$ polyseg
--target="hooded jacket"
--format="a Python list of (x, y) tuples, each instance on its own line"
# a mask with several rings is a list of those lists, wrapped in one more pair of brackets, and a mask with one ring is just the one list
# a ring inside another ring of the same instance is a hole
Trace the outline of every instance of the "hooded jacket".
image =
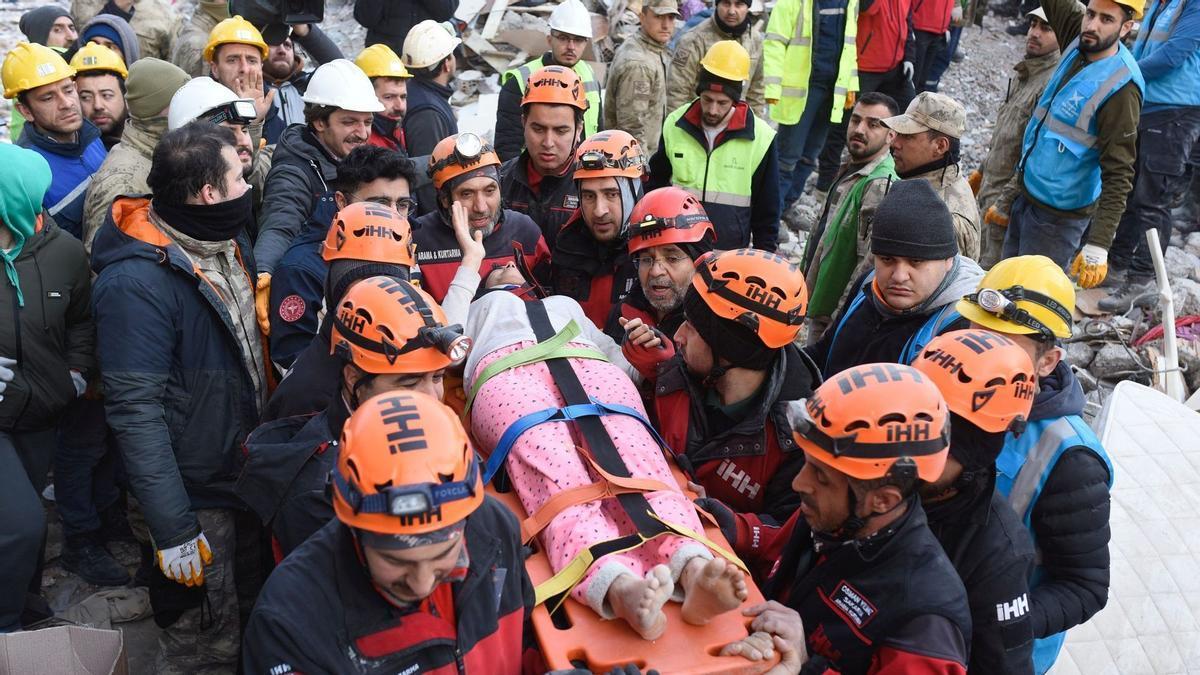
[(66, 143), (56, 141), (40, 131), (34, 123), (26, 123), (16, 144), (40, 153), (49, 164), (53, 175), (52, 183), (43, 200), (43, 205), (60, 226), (77, 238), (82, 238), (82, 230), (85, 196), (93, 177), (104, 161), (108, 152), (104, 146), (99, 128), (85, 118), (74, 140)]
[[(122, 454), (132, 490), (142, 504), (153, 542), (158, 549), (176, 546), (195, 537), (201, 531), (194, 509), (242, 507), (233, 490), (242, 440), (257, 424), (260, 406), (254, 377), (247, 369), (242, 345), (224, 301), (197, 271), (188, 256), (156, 226), (147, 198), (128, 197), (115, 200), (110, 216), (94, 241), (92, 261), (96, 277), (94, 295), (99, 360), (105, 388), (107, 419)], [(255, 267), (244, 232), (235, 243), (245, 273), (253, 280)]]
[(965, 326), (966, 321), (954, 314), (952, 305), (964, 296), (974, 291), (984, 271), (972, 260), (959, 254), (940, 285), (925, 302), (909, 310), (898, 313), (885, 307), (876, 287), (873, 271), (854, 285), (860, 290), (841, 311), (819, 341), (804, 349), (817, 364), (825, 377), (860, 364), (882, 362), (900, 362), (910, 340), (944, 307), (951, 306), (945, 317), (951, 320), (933, 335)]
[(310, 219), (328, 226), (337, 208), (333, 199), (333, 183), (337, 178), (337, 160), (322, 148), (307, 126), (298, 124), (288, 127), (282, 134), (272, 157), (272, 165), (265, 184), (260, 226), (254, 252), (261, 273), (272, 273), (296, 236)]
[(44, 213), (38, 217), (33, 235), (26, 239), (14, 263), (25, 305), (19, 306), (16, 288), (4, 272), (0, 270), (0, 355), (15, 359), (14, 376), (0, 400), (0, 432), (38, 431), (56, 426), (63, 410), (77, 395), (69, 370), (86, 375), (94, 369), (95, 336), (91, 307), (91, 280), (86, 257), (80, 242), (56, 226), (51, 218)]
[[(135, 33), (139, 44), (140, 57), (155, 57), (165, 61), (170, 59), (172, 42), (179, 29), (180, 17), (167, 0), (134, 0), (131, 16), (125, 17)], [(71, 0), (71, 13), (77, 25), (84, 25), (104, 9), (109, 0)]]
[(159, 140), (166, 131), (167, 121), (165, 117), (142, 119), (130, 116), (126, 122), (121, 142), (114, 146), (93, 176), (84, 201), (83, 214), (83, 239), (86, 249), (91, 252), (94, 237), (109, 215), (113, 200), (122, 195), (145, 194), (151, 192), (146, 180), (151, 167), (153, 151)]
[(140, 47), (137, 35), (129, 22), (118, 16), (107, 14), (96, 14), (79, 33), (81, 37), (88, 29), (97, 24), (103, 24), (113, 29), (121, 38), (122, 55), (127, 68), (140, 58)]

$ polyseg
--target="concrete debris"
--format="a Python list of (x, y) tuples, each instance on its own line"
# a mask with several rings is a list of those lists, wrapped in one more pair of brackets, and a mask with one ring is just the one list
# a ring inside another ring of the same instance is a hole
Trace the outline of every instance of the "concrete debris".
[(1096, 349), (1086, 342), (1073, 342), (1065, 345), (1065, 360), (1074, 367), (1080, 369), (1084, 369), (1089, 367), (1096, 353)]
[(1117, 380), (1128, 379), (1130, 375), (1141, 370), (1132, 350), (1119, 343), (1105, 343), (1092, 361), (1088, 370), (1093, 376), (1100, 379)]

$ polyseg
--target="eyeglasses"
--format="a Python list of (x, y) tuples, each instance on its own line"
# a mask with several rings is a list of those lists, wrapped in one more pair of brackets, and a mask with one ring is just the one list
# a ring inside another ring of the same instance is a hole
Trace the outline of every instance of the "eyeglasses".
[[(416, 209), (418, 203), (414, 198), (405, 197), (394, 200), (384, 197), (373, 197), (362, 201), (392, 208), (402, 216), (406, 216)], [(347, 193), (347, 198), (349, 202), (353, 203), (358, 201), (352, 193)]]
[(588, 42), (588, 38), (581, 36), (577, 36), (558, 31), (551, 31), (551, 36), (555, 39), (571, 43), (582, 44)]
[(686, 260), (690, 261), (690, 257), (683, 255), (668, 255), (661, 258), (647, 255), (635, 257), (632, 261), (636, 268), (649, 270), (657, 263), (667, 268), (671, 268), (681, 263)]

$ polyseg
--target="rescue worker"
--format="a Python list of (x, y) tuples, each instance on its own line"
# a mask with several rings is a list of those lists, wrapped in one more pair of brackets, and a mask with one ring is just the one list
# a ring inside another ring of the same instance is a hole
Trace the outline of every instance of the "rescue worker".
[(1171, 0), (1148, 2), (1147, 13), (1131, 50), (1145, 81), (1145, 98), (1139, 121), (1134, 183), (1110, 251), (1110, 269), (1124, 272), (1124, 282), (1097, 306), (1103, 311), (1126, 312), (1136, 296), (1154, 290), (1154, 267), (1145, 234), (1151, 228), (1158, 230), (1161, 252), (1165, 255), (1172, 233), (1171, 205), (1184, 191), (1189, 181), (1185, 170), (1200, 135), (1200, 91), (1193, 85), (1200, 80), (1200, 4)]
[(422, 156), (431, 154), (435, 145), (441, 140), (458, 132), (457, 121), (449, 102), (451, 91), (449, 84), (457, 69), (455, 50), (462, 40), (451, 33), (451, 29), (432, 20), (425, 20), (415, 25), (403, 40), (404, 48), (401, 55), (405, 66), (413, 76), (407, 87), (408, 103), (403, 127), (410, 156)]
[(500, 170), (501, 195), (507, 207), (529, 216), (540, 229), (548, 247), (553, 251), (558, 233), (575, 214), (581, 202), (577, 185), (570, 175), (574, 165), (575, 151), (583, 137), (585, 115), (589, 104), (581, 81), (574, 71), (561, 66), (546, 66), (533, 74), (526, 83), (521, 116), (525, 142), (520, 154), (502, 164)]
[(377, 98), (384, 109), (373, 117), (371, 134), (368, 140), (369, 144), (407, 154), (403, 123), (407, 107), (407, 82), (412, 76), (395, 53), (386, 44), (375, 44), (363, 50), (355, 59), (355, 64), (370, 78)]
[(203, 55), (210, 33), (221, 21), (231, 18), (228, 0), (198, 0), (192, 14), (182, 25), (173, 43), (169, 61), (192, 77), (198, 77), (209, 73), (207, 62)]
[(114, 146), (95, 173), (87, 190), (84, 202), (83, 241), (89, 253), (95, 236), (107, 218), (114, 199), (120, 196), (147, 194), (150, 190), (145, 180), (150, 172), (152, 154), (160, 138), (167, 130), (167, 114), (172, 97), (189, 79), (187, 74), (172, 64), (152, 57), (141, 59), (129, 68), (125, 98), (129, 116), (122, 134), (121, 142)]
[(102, 142), (108, 151), (120, 141), (127, 116), (127, 108), (125, 98), (127, 69), (120, 57), (111, 51), (94, 43), (88, 43), (72, 57), (71, 66), (76, 72), (75, 84), (79, 96), (82, 114), (100, 129)]
[(777, 249), (779, 220), (779, 178), (774, 130), (751, 110), (742, 97), (745, 82), (750, 76), (750, 56), (738, 42), (726, 40), (714, 44), (704, 56), (695, 88), (697, 98), (670, 113), (664, 123), (662, 143), (650, 161), (650, 188), (674, 184), (688, 190), (700, 199), (716, 228), (716, 249), (723, 250), (753, 246), (768, 252)]
[(919, 93), (927, 91), (936, 91), (938, 79), (935, 75), (935, 64), (941, 52), (947, 48), (953, 10), (958, 0), (923, 0), (914, 4), (912, 12), (912, 32), (914, 37), (913, 68), (912, 78), (915, 90)]
[(792, 437), (792, 429), (785, 414), (788, 403), (809, 396), (820, 377), (814, 364), (792, 344), (803, 320), (808, 296), (800, 269), (778, 255), (754, 249), (736, 249), (700, 259), (683, 303), (686, 318), (671, 340), (655, 335), (647, 341), (648, 326), (627, 322), (623, 349), (630, 362), (649, 380), (654, 381), (654, 407), (663, 439), (690, 476), (709, 495), (756, 522), (778, 525), (792, 514), (800, 502), (789, 487), (804, 461)]
[(341, 50), (316, 24), (303, 24), (287, 25), (288, 31), (268, 31), (264, 38), (268, 43), (268, 53), (262, 64), (262, 70), (267, 90), (275, 95), (271, 102), (271, 109), (264, 122), (264, 137), (269, 144), (274, 144), (288, 125), (305, 123), (303, 98), (315, 69), (306, 69), (306, 61), (296, 49), (296, 44), (300, 45), (316, 67), (343, 57)]
[[(749, 629), (777, 635), (809, 654), (801, 672), (851, 673), (932, 672), (959, 675), (967, 672), (971, 619), (964, 585), (931, 530), (917, 494), (918, 481), (934, 481), (944, 472), (951, 427), (946, 403), (934, 384), (914, 368), (894, 363), (859, 364), (827, 381), (804, 403), (791, 406), (796, 443), (804, 453), (803, 466), (790, 485), (802, 503), (793, 518), (779, 531), (738, 522), (736, 551), (745, 559), (766, 562), (774, 567), (762, 590), (771, 601), (742, 610), (753, 618)], [(750, 649), (745, 641), (726, 648), (723, 653), (745, 654)]]
[(1006, 213), (1019, 192), (1019, 186), (1010, 181), (1021, 154), (1021, 136), (1033, 112), (1036, 102), (1059, 61), (1060, 55), (1053, 27), (1047, 22), (1044, 10), (1040, 6), (1027, 14), (1029, 26), (1026, 38), (1024, 59), (1014, 66), (1016, 77), (1009, 77), (1004, 101), (998, 109), (988, 153), (979, 170), (973, 173), (968, 180), (976, 191), (978, 210), (985, 215), (981, 228), (981, 255), (979, 261), (984, 268), (991, 268), (1001, 257), (1005, 229), (996, 222), (993, 216), (989, 219), (986, 215), (994, 204), (998, 211)]
[(108, 49), (121, 58), (127, 66), (132, 65), (140, 56), (139, 44), (134, 30), (126, 20), (118, 16), (110, 14), (98, 14), (89, 21), (80, 32), (80, 38), (77, 44), (81, 47), (94, 42)]
[(390, 391), (365, 401), (345, 423), (331, 480), (335, 518), (291, 554), (271, 575), (256, 604), (244, 637), (243, 666), (246, 673), (321, 672), (433, 672), (446, 669), (514, 675), (522, 672), (528, 619), (534, 603), (533, 589), (526, 573), (517, 520), (509, 510), (484, 493), (479, 462), (456, 414), (433, 397), (419, 392)]
[[(65, 409), (83, 393), (87, 377), (95, 371), (95, 337), (92, 320), (90, 275), (87, 258), (78, 240), (66, 234), (44, 213), (43, 194), (52, 184), (52, 170), (43, 156), (31, 150), (5, 143), (0, 145), (0, 308), (5, 320), (0, 322), (0, 502), (4, 515), (0, 527), (0, 633), (19, 631), (28, 588), (39, 591), (46, 518), (40, 495), (46, 483), (55, 444), (55, 433)], [(89, 552), (99, 556), (102, 549), (98, 543)]]
[(801, 0), (780, 0), (772, 10), (768, 20), (763, 49), (764, 96), (769, 108), (770, 119), (779, 124), (777, 141), (779, 156), (781, 210), (785, 212), (803, 193), (806, 182), (813, 171), (831, 122), (840, 122), (847, 109), (848, 93), (859, 91), (856, 48), (855, 43), (859, 0), (819, 0), (814, 15)]
[(976, 327), (1004, 334), (1023, 348), (1032, 359), (1037, 373), (1037, 388), (1027, 427), (1020, 436), (1008, 435), (997, 461), (997, 488), (1030, 532), (1038, 552), (1037, 565), (1030, 578), (1030, 610), (1035, 642), (1033, 658), (1034, 673), (1045, 673), (1055, 661), (1068, 629), (1086, 622), (1108, 602), (1110, 574), (1110, 490), (1114, 476), (1112, 462), (1082, 416), (1085, 401), (1080, 384), (1065, 360), (1058, 341), (1071, 338), (1075, 288), (1059, 265), (1045, 256), (1021, 256), (1002, 260), (980, 281), (976, 292), (958, 302), (958, 311)]
[(591, 15), (580, 0), (563, 0), (551, 13), (548, 19), (549, 31), (547, 39), (549, 49), (540, 57), (503, 73), (496, 119), (495, 133), (497, 154), (506, 162), (516, 157), (526, 145), (524, 123), (527, 88), (532, 75), (544, 67), (555, 65), (570, 69), (577, 75), (583, 87), (587, 105), (584, 115), (582, 138), (591, 137), (600, 130), (600, 122), (604, 117), (601, 111), (601, 99), (598, 80), (589, 63), (582, 58), (593, 36)]
[[(29, 10), (20, 16), (18, 28), (30, 43), (45, 45), (65, 57), (76, 42), (78, 35), (75, 24), (66, 10), (54, 5), (46, 5)], [(25, 119), (13, 105), (10, 111), (9, 130), (9, 139), (16, 139), (20, 137)]]
[[(271, 285), (271, 326), (270, 341), (272, 361), (285, 370), (291, 367), (296, 356), (310, 344), (318, 331), (321, 313), (330, 309), (322, 304), (323, 292), (329, 269), (328, 258), (334, 251), (326, 245), (329, 233), (347, 228), (340, 214), (351, 204), (362, 203), (378, 206), (388, 218), (408, 219), (413, 213), (412, 188), (416, 182), (416, 174), (411, 162), (397, 152), (366, 145), (354, 149), (339, 165), (333, 197), (339, 213), (330, 226), (310, 220), (296, 237), (283, 257)], [(396, 223), (389, 236), (402, 238), (405, 255), (390, 262), (412, 268), (412, 236), (406, 221)], [(354, 230), (368, 226), (356, 225)], [(378, 215), (375, 221), (386, 216)]]
[(263, 217), (259, 226), (255, 249), (258, 271), (256, 304), (259, 324), (264, 334), (270, 334), (270, 279), (278, 264), (297, 235), (306, 227), (328, 227), (337, 209), (333, 184), (337, 178), (337, 165), (356, 147), (365, 144), (369, 136), (374, 113), (383, 110), (368, 79), (356, 65), (346, 59), (337, 59), (319, 67), (315, 72), (304, 95), (306, 124), (289, 126), (281, 136), (272, 158), (272, 168), (267, 177), (262, 209)]
[(1044, 0), (1042, 4), (1063, 56), (1045, 88), (1024, 133), (1021, 157), (1012, 179), (1021, 190), (1008, 211), (989, 210), (990, 221), (1007, 229), (1001, 258), (1030, 254), (1046, 255), (1076, 276), (1083, 289), (1101, 284), (1107, 273), (1107, 254), (1133, 182), (1138, 123), (1145, 83), (1133, 55), (1120, 41), (1142, 17), (1142, 0), (1090, 0), (1086, 10), (1072, 0)]
[[(482, 279), (495, 269), (515, 262), (533, 274), (537, 282), (546, 282), (550, 254), (540, 229), (528, 215), (506, 208), (501, 197), (499, 161), (492, 147), (473, 134), (465, 133), (443, 138), (430, 154), (428, 171), (437, 195), (437, 210), (413, 220), (413, 232), (422, 278), (422, 288), (439, 303), (445, 302), (452, 283), (469, 288), (473, 294), (482, 287)], [(471, 237), (484, 247), (483, 270), (476, 268), (474, 275), (463, 262), (465, 252), (455, 232), (452, 216), (455, 202), (465, 209)]]
[(75, 71), (58, 53), (45, 46), (22, 42), (6, 55), (2, 69), (5, 98), (14, 98), (14, 106), (27, 121), (16, 144), (39, 153), (50, 164), (53, 178), (50, 187), (45, 193), (43, 205), (58, 225), (77, 238), (81, 238), (84, 197), (92, 178), (107, 154), (99, 128), (83, 117), (78, 92), (74, 81)]
[(803, 264), (810, 293), (808, 340), (810, 345), (822, 336), (838, 309), (843, 306), (852, 288), (852, 283), (873, 268), (873, 259), (870, 252), (871, 228), (877, 208), (897, 178), (890, 149), (895, 134), (883, 122), (899, 112), (893, 99), (879, 92), (868, 92), (857, 98), (849, 117), (847, 147), (849, 157), (831, 188), (804, 251)]
[(993, 332), (974, 329), (954, 331), (932, 339), (912, 366), (937, 385), (946, 400), (951, 416), (950, 447), (944, 470), (936, 480), (925, 482), (918, 488), (931, 530), (965, 585), (971, 616), (970, 661), (967, 668), (970, 673), (1032, 674), (1033, 634), (1028, 591), (1035, 553), (1028, 533), (1003, 496), (995, 491), (997, 458), (1009, 432), (1020, 436), (1029, 418), (1037, 379), (1030, 356), (1012, 340)]
[(958, 246), (950, 213), (927, 181), (901, 181), (893, 184), (877, 209), (870, 233), (873, 271), (855, 281), (849, 303), (842, 308), (819, 340), (805, 348), (826, 378), (857, 364), (873, 362), (911, 363), (932, 337), (964, 323), (955, 311), (954, 303), (972, 290), (984, 274), (974, 261), (958, 253)]
[[(464, 357), (469, 343), (461, 340), (461, 327), (448, 327), (444, 312), (428, 296), (405, 281), (377, 275), (354, 283), (332, 311), (332, 340), (324, 349), (337, 360), (339, 371), (331, 383), (321, 383), (337, 392), (321, 413), (289, 417), (266, 423), (251, 433), (246, 442), (246, 462), (238, 482), (238, 493), (271, 529), (277, 558), (283, 559), (335, 516), (325, 484), (337, 458), (337, 443), (347, 419), (362, 402), (388, 391), (414, 389), (441, 401), (443, 372), (455, 362), (453, 356)], [(356, 226), (374, 222), (384, 210), (372, 205), (360, 205), (339, 211), (339, 217)], [(370, 234), (352, 239), (353, 226), (342, 229), (347, 243), (343, 250), (352, 256), (354, 248), (368, 242)], [(389, 356), (391, 348), (403, 351), (397, 358)], [(386, 222), (380, 226), (396, 231), (394, 224)]]
[(256, 152), (259, 138), (265, 135), (268, 144), (277, 144), (282, 127), (278, 125), (268, 134), (263, 127), (266, 119), (272, 112), (275, 93), (264, 86), (263, 63), (268, 54), (268, 47), (258, 29), (240, 16), (234, 16), (219, 23), (212, 31), (204, 51), (204, 56), (212, 79), (233, 91), (241, 98), (253, 100), (256, 108), (257, 123), (252, 132)]
[(673, 337), (684, 320), (683, 304), (695, 270), (695, 262), (711, 250), (716, 232), (698, 199), (680, 188), (666, 187), (651, 191), (638, 201), (629, 217), (628, 251), (637, 274), (638, 282), (624, 299), (615, 306), (605, 327), (605, 332), (617, 342), (624, 338), (626, 325), (632, 330), (639, 324), (629, 325), (636, 321), (658, 332), (660, 339)]
[(366, 29), (365, 46), (384, 43), (397, 53), (403, 53), (406, 38), (417, 26), (426, 21), (437, 22), (451, 22), (458, 5), (454, 0), (422, 0), (416, 3), (397, 4), (389, 0), (355, 0), (353, 15), (355, 20)]
[(764, 84), (764, 35), (753, 27), (757, 17), (751, 10), (750, 0), (717, 0), (710, 20), (705, 21), (684, 33), (675, 46), (671, 64), (671, 76), (668, 81), (667, 96), (667, 111), (673, 110), (695, 99), (693, 83), (697, 81), (702, 68), (701, 61), (713, 45), (722, 41), (730, 40), (738, 42), (749, 54), (751, 64), (745, 98), (751, 110), (757, 115), (765, 115)]
[(163, 60), (169, 60), (172, 52), (172, 42), (179, 29), (180, 18), (175, 9), (166, 0), (71, 0), (71, 13), (78, 25), (86, 25), (96, 14), (112, 14), (126, 20), (136, 33), (141, 57), (152, 57)]
[(607, 129), (622, 129), (633, 135), (642, 146), (646, 156), (651, 156), (657, 151), (663, 131), (663, 122), (670, 110), (666, 106), (666, 97), (668, 62), (666, 47), (674, 32), (676, 20), (680, 18), (678, 0), (643, 0), (639, 16), (640, 27), (635, 35), (623, 41), (615, 53), (607, 71), (603, 127)]
[(550, 285), (555, 294), (571, 297), (579, 303), (585, 314), (597, 327), (604, 327), (614, 307), (623, 301), (635, 285), (637, 274), (628, 252), (630, 217), (642, 196), (644, 163), (637, 140), (626, 132), (614, 129), (594, 135), (581, 144), (575, 155), (573, 179), (580, 199), (578, 211), (558, 234), (551, 257)]
[(930, 183), (951, 212), (960, 254), (975, 260), (979, 257), (980, 219), (974, 195), (960, 167), (960, 140), (965, 131), (967, 114), (961, 104), (947, 95), (934, 92), (921, 92), (909, 105), (905, 113), (883, 120), (886, 126), (896, 132), (891, 148), (897, 174), (903, 180), (924, 180)]
[[(94, 287), (98, 358), (104, 386), (107, 420), (118, 442), (131, 491), (140, 504), (151, 536), (156, 571), (150, 583), (153, 608), (179, 617), (160, 634), (154, 672), (194, 672), (202, 667), (233, 669), (237, 659), (238, 599), (234, 581), (241, 503), (234, 493), (234, 467), (246, 435), (255, 428), (267, 390), (265, 350), (254, 318), (254, 264), (246, 231), (252, 217), (250, 192), (236, 151), (233, 131), (199, 120), (166, 134), (156, 147), (148, 182), (154, 197), (119, 197), (93, 245), (93, 267), (98, 275)], [(159, 604), (164, 595), (184, 595), (183, 606)]]

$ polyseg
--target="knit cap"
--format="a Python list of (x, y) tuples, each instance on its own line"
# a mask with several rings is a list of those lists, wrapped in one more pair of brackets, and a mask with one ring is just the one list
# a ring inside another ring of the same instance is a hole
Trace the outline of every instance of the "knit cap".
[(71, 16), (68, 11), (58, 6), (48, 5), (27, 11), (20, 17), (18, 25), (19, 29), (30, 42), (45, 45), (48, 39), (50, 31), (54, 23), (58, 18)]
[(695, 91), (698, 97), (703, 91), (716, 91), (725, 94), (735, 101), (741, 101), (744, 87), (742, 82), (723, 78), (714, 74), (701, 67), (698, 77), (697, 85)]
[(127, 92), (126, 99), (132, 117), (144, 120), (160, 116), (164, 113), (176, 91), (191, 78), (183, 70), (172, 64), (153, 57), (146, 57), (139, 60), (129, 67), (129, 75), (126, 81)]
[(958, 255), (958, 245), (952, 217), (947, 207), (928, 181), (920, 178), (895, 182), (876, 210), (871, 233), (871, 251), (873, 255), (895, 256), (921, 260), (942, 260)]

